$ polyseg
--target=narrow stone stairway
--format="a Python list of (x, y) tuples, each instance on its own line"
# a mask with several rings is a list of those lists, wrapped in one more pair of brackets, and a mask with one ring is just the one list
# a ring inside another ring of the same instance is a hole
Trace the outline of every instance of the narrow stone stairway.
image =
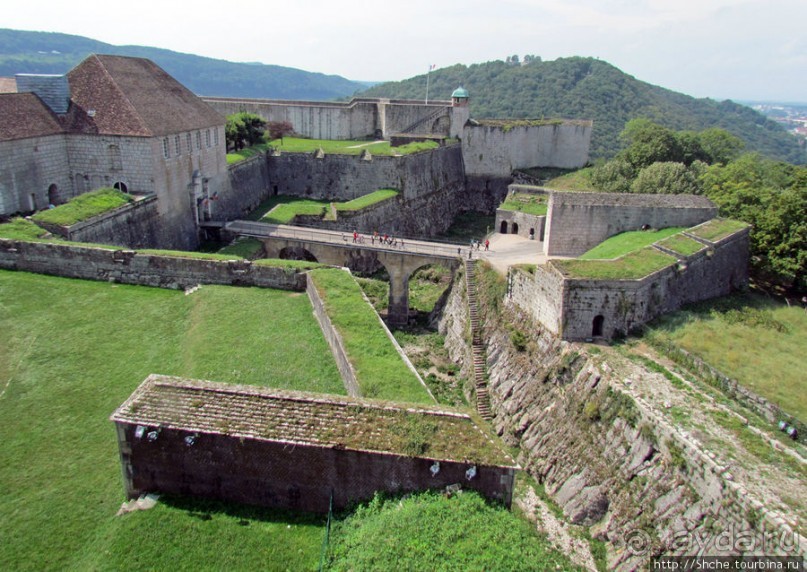
[(469, 260), (465, 262), (466, 268), (466, 286), (470, 318), (472, 341), (473, 376), (476, 392), (477, 410), (481, 417), (487, 420), (493, 419), (487, 383), (486, 366), (486, 353), (481, 338), (481, 329), (479, 320), (475, 278), (475, 261)]

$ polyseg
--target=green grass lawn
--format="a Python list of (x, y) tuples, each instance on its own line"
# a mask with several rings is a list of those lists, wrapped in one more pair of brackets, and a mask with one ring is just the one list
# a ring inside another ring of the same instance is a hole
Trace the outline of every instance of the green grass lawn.
[(337, 211), (348, 212), (357, 211), (398, 196), (399, 192), (391, 189), (382, 189), (349, 201), (343, 202), (335, 202), (319, 199), (306, 199), (295, 196), (285, 195), (273, 196), (258, 207), (259, 216), (249, 217), (260, 221), (275, 224), (291, 224), (297, 215), (317, 216), (330, 219), (330, 209), (331, 203)]
[(682, 234), (675, 234), (664, 239), (658, 242), (658, 245), (673, 251), (683, 256), (688, 256), (706, 248), (703, 244), (689, 237)]
[(619, 258), (611, 260), (582, 260), (578, 259), (554, 260), (550, 262), (572, 278), (613, 280), (626, 279), (638, 279), (657, 271), (676, 262), (676, 258), (649, 247), (631, 252)]
[(264, 143), (244, 148), (238, 151), (228, 152), (226, 156), (226, 160), (228, 165), (234, 164), (255, 156), (266, 152), (271, 146), (267, 143)]
[(33, 220), (64, 226), (69, 226), (128, 204), (134, 200), (132, 196), (113, 188), (104, 188), (82, 194), (57, 207), (36, 213), (32, 216)]
[(681, 232), (685, 227), (670, 227), (659, 230), (637, 231), (630, 231), (621, 233), (607, 239), (598, 245), (582, 255), (578, 257), (578, 260), (594, 260), (613, 259), (643, 248), (665, 238)]
[[(304, 294), (262, 289), (205, 286), (189, 297), (177, 291), (60, 278), (0, 270), (0, 430), (0, 570), (164, 569), (168, 568), (203, 569), (315, 568), (319, 553), (322, 525), (319, 521), (303, 521), (299, 536), (292, 534), (301, 518), (266, 512), (241, 518), (197, 505), (166, 504), (158, 509), (115, 518), (115, 513), (124, 499), (114, 427), (108, 418), (150, 372), (322, 392), (344, 393), (340, 377)], [(264, 557), (274, 552), (279, 560), (268, 563)]]
[(282, 140), (273, 140), (270, 145), (277, 148), (282, 152), (312, 153), (322, 149), (325, 154), (361, 155), (366, 149), (373, 155), (389, 156), (396, 155), (404, 155), (427, 150), (435, 149), (439, 147), (438, 143), (432, 141), (412, 143), (398, 147), (392, 147), (389, 141), (333, 140), (323, 140), (286, 137)]
[(707, 240), (713, 241), (717, 241), (737, 231), (750, 226), (746, 223), (730, 219), (713, 219), (689, 231), (694, 235)]
[(32, 241), (36, 241), (45, 235), (48, 232), (29, 220), (22, 218), (15, 218), (6, 223), (0, 224), (0, 238), (4, 238), (12, 240)]
[(804, 350), (804, 341), (807, 337), (807, 312), (801, 307), (787, 305), (757, 294), (736, 295), (694, 305), (686, 309), (661, 318), (652, 324), (650, 335), (674, 344), (699, 356), (725, 374), (795, 415), (803, 421), (807, 420), (807, 391), (804, 374), (807, 369), (807, 354)]
[(423, 386), (403, 361), (381, 326), (378, 316), (362, 295), (361, 288), (351, 275), (339, 269), (313, 270), (310, 275), (334, 326), (342, 336), (348, 358), (354, 367), (361, 392), (364, 396), (398, 401), (428, 403), (433, 402)]
[(539, 536), (527, 521), (518, 517), (500, 505), (489, 503), (474, 491), (467, 491), (449, 498), (434, 492), (416, 494), (403, 499), (378, 497), (360, 506), (352, 515), (336, 519), (331, 534), (328, 554), (330, 570), (340, 571), (365, 570), (427, 570), (431, 571), (472, 570), (518, 571), (579, 570), (566, 557), (555, 550), (545, 538)]
[(522, 212), (526, 214), (542, 216), (547, 214), (548, 202), (548, 195), (536, 195), (525, 193), (517, 193), (507, 196), (506, 200), (498, 207), (501, 209)]
[(587, 167), (549, 179), (543, 186), (553, 189), (563, 191), (595, 191), (590, 178), (594, 168)]

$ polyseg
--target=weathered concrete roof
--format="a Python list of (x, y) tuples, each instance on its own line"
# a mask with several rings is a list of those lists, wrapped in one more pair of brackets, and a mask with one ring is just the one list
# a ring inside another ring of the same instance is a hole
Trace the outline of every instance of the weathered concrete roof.
[(56, 117), (40, 99), (32, 93), (7, 93), (0, 95), (0, 141), (14, 140), (58, 134), (62, 132), (62, 128)]
[(583, 206), (624, 206), (678, 208), (715, 208), (714, 203), (707, 198), (702, 196), (686, 194), (645, 194), (623, 193), (575, 192), (566, 192), (552, 191), (550, 200), (556, 205)]
[(68, 73), (73, 106), (77, 108), (74, 112), (82, 121), (75, 121), (68, 127), (69, 131), (116, 135), (141, 136), (159, 136), (222, 125), (226, 122), (225, 118), (213, 109), (149, 59), (107, 55), (90, 55)]
[[(153, 374), (149, 376), (110, 417), (115, 422), (168, 428), (254, 439), (415, 456), (441, 460), (470, 461), (481, 465), (515, 467), (516, 463), (465, 413), (435, 406), (405, 405), (382, 401), (186, 379)], [(427, 447), (420, 454), (412, 454), (412, 444), (426, 443)]]

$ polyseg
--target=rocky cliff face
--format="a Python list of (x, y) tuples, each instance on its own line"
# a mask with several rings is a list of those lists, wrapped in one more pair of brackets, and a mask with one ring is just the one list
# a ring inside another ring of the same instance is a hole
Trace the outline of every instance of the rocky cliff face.
[[(807, 543), (794, 532), (795, 524), (747, 489), (723, 462), (655, 405), (654, 394), (658, 394), (667, 380), (601, 348), (560, 341), (505, 301), (500, 301), (494, 287), (479, 284), (488, 360), (489, 388), (497, 433), (521, 449), (520, 464), (544, 486), (571, 522), (591, 527), (592, 536), (607, 541), (609, 568), (626, 571), (645, 568), (653, 555), (792, 553), (794, 543), (803, 554)], [(439, 326), (452, 357), (466, 369), (469, 362), (467, 314), (463, 297), (464, 279), (458, 279), (447, 302)]]

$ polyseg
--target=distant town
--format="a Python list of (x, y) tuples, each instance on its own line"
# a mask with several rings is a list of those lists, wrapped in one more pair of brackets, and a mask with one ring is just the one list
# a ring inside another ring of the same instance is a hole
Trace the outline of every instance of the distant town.
[(807, 103), (796, 104), (792, 103), (762, 102), (746, 102), (750, 107), (783, 125), (788, 131), (800, 137), (803, 146), (807, 140)]

